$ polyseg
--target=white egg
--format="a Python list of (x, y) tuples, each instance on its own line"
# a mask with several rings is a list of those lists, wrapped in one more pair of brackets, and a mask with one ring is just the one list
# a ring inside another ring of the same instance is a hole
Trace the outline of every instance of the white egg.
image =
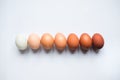
[(27, 47), (27, 39), (22, 35), (17, 35), (16, 38), (15, 42), (18, 49), (21, 50), (25, 50)]

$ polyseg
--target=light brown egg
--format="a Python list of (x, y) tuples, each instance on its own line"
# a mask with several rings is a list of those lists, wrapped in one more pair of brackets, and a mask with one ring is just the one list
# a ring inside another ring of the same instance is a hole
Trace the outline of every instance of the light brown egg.
[(41, 43), (44, 48), (48, 50), (52, 48), (54, 43), (54, 39), (51, 34), (48, 33), (44, 33), (41, 38)]
[(57, 33), (55, 37), (55, 45), (58, 50), (63, 50), (66, 46), (67, 43), (66, 38), (62, 33)]
[(40, 46), (40, 38), (37, 34), (33, 33), (29, 35), (28, 40), (28, 45), (33, 49), (38, 49)]
[(97, 49), (101, 49), (104, 45), (104, 39), (101, 34), (97, 33), (95, 33), (92, 38), (93, 46), (93, 47)]
[(80, 38), (79, 42), (82, 49), (84, 50), (88, 50), (92, 45), (92, 39), (87, 33), (83, 33), (80, 37)]
[(78, 48), (79, 44), (79, 40), (76, 34), (72, 33), (68, 36), (67, 41), (68, 47), (72, 50), (76, 50), (74, 49)]

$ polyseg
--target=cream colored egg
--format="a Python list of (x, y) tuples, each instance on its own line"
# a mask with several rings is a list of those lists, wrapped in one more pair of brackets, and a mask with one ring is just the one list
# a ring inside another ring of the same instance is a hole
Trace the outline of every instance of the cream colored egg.
[(27, 39), (22, 35), (17, 35), (16, 38), (15, 42), (18, 49), (21, 50), (25, 50), (27, 47)]

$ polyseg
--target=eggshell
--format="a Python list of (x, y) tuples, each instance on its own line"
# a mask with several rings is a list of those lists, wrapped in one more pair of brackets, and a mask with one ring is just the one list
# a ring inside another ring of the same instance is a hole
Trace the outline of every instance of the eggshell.
[(79, 42), (82, 49), (84, 50), (88, 50), (92, 45), (92, 39), (87, 33), (83, 33), (80, 38)]
[(65, 36), (61, 33), (57, 33), (55, 37), (55, 45), (58, 50), (62, 50), (66, 47), (67, 41)]
[(92, 38), (93, 46), (93, 47), (97, 49), (101, 49), (104, 45), (104, 39), (101, 34), (97, 33), (95, 33)]
[(44, 33), (41, 38), (41, 43), (44, 48), (48, 50), (52, 48), (54, 43), (54, 39), (51, 34), (48, 33)]
[(74, 49), (78, 48), (79, 44), (79, 40), (76, 34), (73, 33), (69, 34), (69, 35), (67, 39), (67, 41), (68, 47), (72, 50), (76, 50)]
[(16, 38), (15, 42), (18, 49), (21, 50), (25, 50), (27, 47), (27, 39), (22, 35), (17, 35)]
[(38, 49), (40, 46), (40, 38), (37, 34), (33, 33), (31, 34), (30, 34), (28, 38), (28, 42), (29, 46), (33, 49)]

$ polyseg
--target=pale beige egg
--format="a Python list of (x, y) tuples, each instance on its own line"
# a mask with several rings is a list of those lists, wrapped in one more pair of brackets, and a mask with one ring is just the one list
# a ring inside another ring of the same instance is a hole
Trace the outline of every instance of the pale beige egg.
[(28, 45), (33, 49), (38, 49), (40, 46), (40, 38), (37, 34), (33, 33), (29, 35), (28, 40)]

